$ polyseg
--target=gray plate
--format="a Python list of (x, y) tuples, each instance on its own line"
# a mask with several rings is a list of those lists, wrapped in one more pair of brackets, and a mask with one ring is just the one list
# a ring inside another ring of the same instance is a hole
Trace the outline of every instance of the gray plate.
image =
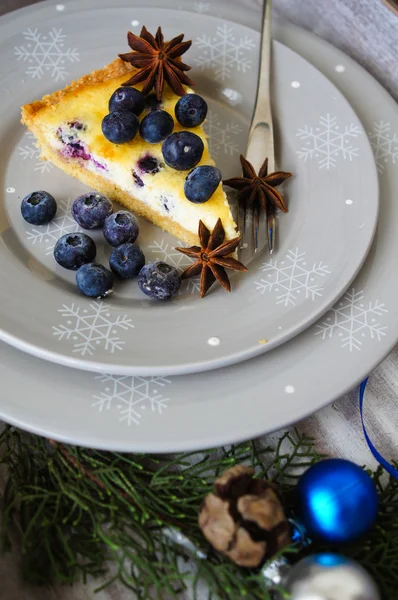
[[(52, 438), (88, 446), (124, 451), (163, 452), (204, 448), (250, 438), (285, 426), (325, 406), (355, 386), (386, 356), (398, 339), (398, 321), (396, 259), (398, 252), (398, 204), (395, 199), (398, 186), (398, 110), (395, 102), (368, 73), (345, 55), (306, 32), (285, 25), (275, 28), (276, 38), (314, 62), (341, 90), (356, 109), (370, 137), (378, 164), (381, 199), (378, 232), (365, 265), (347, 293), (319, 322), (294, 339), (268, 354), (234, 366), (211, 372), (180, 377), (124, 377), (101, 375), (63, 368), (32, 357), (0, 343), (1, 418), (15, 425)], [(217, 2), (217, 12), (254, 28), (258, 27), (258, 15), (246, 10), (232, 10), (228, 3)], [(46, 12), (49, 7), (39, 5)]]
[[(47, 163), (40, 164), (33, 140), (19, 124), (19, 106), (61, 86), (71, 79), (109, 62), (123, 48), (127, 28), (138, 32), (144, 22), (152, 31), (161, 22), (167, 38), (183, 31), (195, 42), (187, 60), (195, 66), (192, 72), (198, 91), (207, 98), (211, 110), (207, 124), (213, 154), (225, 177), (239, 173), (239, 153), (244, 151), (255, 91), (259, 34), (246, 26), (210, 15), (211, 3), (191, 3), (196, 18), (186, 11), (132, 7), (130, 2), (120, 2), (81, 0), (61, 5), (46, 3), (8, 17), (1, 25), (1, 73), (3, 96), (0, 130), (3, 156), (1, 178), (3, 198), (0, 202), (0, 339), (39, 357), (71, 367), (120, 375), (168, 375), (202, 371), (234, 363), (270, 350), (301, 332), (327, 311), (355, 277), (369, 249), (376, 223), (378, 206), (377, 176), (369, 143), (360, 121), (343, 96), (326, 77), (288, 47), (274, 43), (273, 92), (278, 165), (295, 175), (284, 187), (291, 212), (278, 221), (279, 248), (272, 259), (264, 252), (250, 264), (249, 274), (232, 278), (233, 294), (214, 288), (204, 300), (199, 299), (197, 279), (185, 282), (179, 296), (164, 305), (144, 298), (135, 282), (119, 285), (110, 300), (96, 302), (80, 296), (74, 285), (74, 274), (55, 266), (51, 249), (59, 236), (77, 229), (70, 215), (70, 202), (86, 188)], [(48, 189), (59, 201), (59, 213), (53, 222), (45, 227), (28, 226), (20, 217), (20, 198), (33, 189)], [(174, 250), (179, 241), (143, 221), (139, 240), (148, 261), (161, 258), (183, 269), (190, 262)], [(100, 233), (95, 235), (99, 248), (99, 260), (106, 264), (109, 253)]]

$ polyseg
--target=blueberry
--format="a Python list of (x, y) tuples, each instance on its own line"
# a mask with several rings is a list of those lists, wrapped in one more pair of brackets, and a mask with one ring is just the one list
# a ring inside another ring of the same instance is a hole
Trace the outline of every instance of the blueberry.
[(208, 201), (217, 188), (222, 178), (221, 172), (217, 167), (206, 165), (202, 165), (195, 168), (189, 172), (186, 178), (184, 188), (184, 192), (187, 199), (194, 203), (203, 203)]
[(102, 265), (90, 263), (82, 266), (76, 273), (76, 281), (78, 289), (84, 294), (89, 297), (102, 298), (110, 294), (113, 290), (113, 286), (114, 278), (112, 273)]
[(83, 228), (88, 230), (101, 228), (104, 224), (105, 218), (113, 213), (113, 206), (111, 201), (107, 197), (95, 192), (89, 192), (75, 199), (72, 205), (72, 215), (76, 222)]
[(147, 143), (157, 143), (163, 140), (172, 133), (174, 126), (174, 121), (170, 114), (162, 110), (153, 110), (146, 115), (142, 120), (140, 126), (140, 135)]
[(149, 155), (147, 155), (139, 159), (137, 164), (140, 170), (145, 173), (150, 174), (155, 174), (160, 171), (163, 166), (158, 159)]
[(138, 284), (143, 293), (154, 299), (163, 300), (167, 300), (176, 294), (180, 287), (181, 283), (181, 279), (177, 270), (173, 267), (162, 261), (159, 260), (153, 263), (149, 263), (142, 268), (138, 277)]
[(139, 226), (138, 221), (134, 215), (126, 211), (121, 210), (107, 217), (104, 224), (103, 233), (105, 238), (111, 246), (116, 247), (127, 242), (133, 242), (137, 239), (139, 232)]
[(42, 225), (51, 221), (55, 216), (57, 209), (56, 201), (52, 195), (45, 191), (35, 191), (24, 197), (21, 204), (21, 212), (24, 219), (29, 223), (35, 225)]
[(54, 257), (58, 264), (67, 269), (72, 270), (77, 270), (83, 265), (91, 262), (95, 259), (96, 253), (96, 246), (92, 238), (84, 233), (76, 232), (77, 233), (64, 234), (57, 242), (54, 248)]
[(167, 137), (162, 146), (162, 152), (166, 164), (178, 170), (188, 170), (195, 166), (200, 160), (204, 150), (204, 146), (203, 142), (199, 136), (191, 132), (185, 131), (180, 132), (176, 132)]
[(130, 279), (136, 277), (145, 264), (145, 257), (138, 245), (130, 243), (125, 243), (114, 249), (110, 257), (110, 266), (112, 271), (124, 279)]
[(141, 114), (145, 107), (145, 97), (142, 92), (132, 87), (120, 87), (113, 93), (109, 101), (109, 112), (119, 109), (127, 110), (132, 112), (137, 116)]
[(175, 115), (178, 122), (185, 127), (194, 127), (200, 125), (206, 118), (208, 108), (205, 100), (200, 96), (196, 94), (186, 94), (179, 99), (175, 107)]
[(136, 135), (139, 128), (139, 122), (137, 117), (133, 112), (123, 109), (114, 110), (103, 118), (102, 125), (102, 131), (106, 139), (115, 144), (123, 144), (132, 141)]

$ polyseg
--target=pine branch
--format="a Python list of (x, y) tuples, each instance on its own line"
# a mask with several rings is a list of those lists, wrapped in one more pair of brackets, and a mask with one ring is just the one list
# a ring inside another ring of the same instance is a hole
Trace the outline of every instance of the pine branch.
[[(23, 575), (26, 580), (34, 584), (67, 583), (100, 575), (105, 582), (101, 588), (117, 580), (133, 591), (138, 599), (157, 598), (178, 598), (183, 590), (189, 589), (195, 599), (204, 585), (209, 598), (270, 600), (260, 571), (241, 569), (208, 548), (197, 524), (199, 508), (203, 498), (210, 490), (215, 476), (234, 464), (242, 463), (253, 465), (258, 476), (271, 478), (280, 488), (288, 511), (292, 509), (294, 487), (302, 469), (322, 458), (315, 451), (312, 440), (296, 432), (282, 436), (275, 450), (253, 441), (219, 449), (168, 456), (120, 454), (66, 446), (7, 427), (0, 436), (0, 462), (9, 468), (3, 499), (3, 548), (10, 548), (10, 532), (17, 526), (17, 533), (21, 546)], [(383, 599), (391, 600), (398, 588), (398, 482), (391, 480), (386, 482), (380, 469), (374, 475), (380, 498), (380, 514), (376, 525), (365, 538), (339, 550), (361, 562), (375, 577), (383, 593)], [(185, 548), (170, 541), (163, 533), (170, 526), (178, 527), (198, 548), (205, 548), (208, 553), (206, 560), (202, 560)], [(312, 544), (308, 549), (310, 553), (331, 548)], [(300, 558), (303, 554), (296, 554), (292, 560)]]

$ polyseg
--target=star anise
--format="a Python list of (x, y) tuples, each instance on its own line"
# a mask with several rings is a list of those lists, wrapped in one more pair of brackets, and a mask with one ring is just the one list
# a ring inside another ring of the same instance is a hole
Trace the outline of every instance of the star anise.
[(157, 31), (155, 37), (143, 26), (139, 37), (129, 31), (127, 36), (129, 45), (133, 52), (118, 55), (121, 59), (130, 63), (138, 69), (137, 73), (122, 85), (131, 86), (144, 81), (142, 92), (146, 96), (151, 89), (155, 88), (157, 100), (161, 100), (165, 80), (178, 96), (186, 94), (182, 84), (190, 86), (194, 85), (193, 81), (184, 73), (192, 68), (182, 62), (179, 57), (188, 50), (191, 45), (191, 41), (183, 41), (184, 33), (165, 43), (160, 26)]
[(197, 260), (185, 270), (182, 275), (183, 279), (198, 275), (200, 274), (200, 294), (202, 298), (216, 280), (228, 291), (231, 291), (230, 282), (227, 274), (225, 270), (226, 268), (238, 271), (247, 271), (247, 268), (241, 263), (229, 255), (234, 252), (240, 241), (240, 236), (228, 241), (224, 241), (225, 237), (225, 232), (220, 218), (218, 220), (212, 232), (211, 233), (201, 220), (199, 222), (199, 229), (198, 233), (201, 246), (194, 246), (187, 248), (177, 248), (175, 249), (192, 258)]
[(242, 177), (236, 177), (223, 181), (224, 184), (239, 191), (238, 198), (238, 202), (245, 208), (252, 208), (258, 211), (262, 210), (266, 211), (270, 203), (284, 212), (289, 212), (281, 195), (275, 188), (277, 186), (283, 183), (286, 179), (290, 178), (292, 174), (288, 172), (278, 171), (268, 174), (268, 158), (266, 158), (258, 174), (258, 175), (250, 162), (241, 154), (240, 159), (242, 167)]

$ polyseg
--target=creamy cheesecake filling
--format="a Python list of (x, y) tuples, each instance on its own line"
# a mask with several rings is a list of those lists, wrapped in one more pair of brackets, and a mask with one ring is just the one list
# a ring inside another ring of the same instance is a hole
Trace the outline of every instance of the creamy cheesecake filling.
[[(129, 169), (122, 165), (108, 161), (92, 152), (87, 143), (78, 135), (86, 130), (86, 126), (81, 122), (74, 120), (59, 126), (55, 133), (50, 131), (51, 147), (65, 160), (78, 161), (80, 166), (116, 184), (125, 192), (130, 194), (162, 216), (166, 216), (179, 223), (183, 224), (184, 228), (196, 235), (198, 226), (198, 216), (197, 209), (198, 205), (192, 204), (184, 198), (177, 197), (173, 189), (159, 189), (156, 180), (156, 175), (165, 169), (164, 163), (157, 157), (151, 155), (148, 151), (137, 159)], [(205, 222), (208, 227), (213, 228), (217, 219), (215, 215), (211, 220), (215, 222)], [(227, 207), (229, 201), (225, 200), (225, 204)], [(230, 236), (234, 234), (234, 232), (230, 232)]]

